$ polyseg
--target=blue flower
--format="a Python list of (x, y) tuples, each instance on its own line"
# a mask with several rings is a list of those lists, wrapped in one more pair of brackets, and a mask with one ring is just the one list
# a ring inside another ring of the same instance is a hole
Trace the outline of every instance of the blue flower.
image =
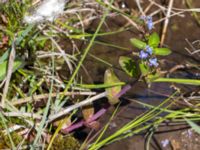
[(158, 65), (157, 58), (150, 58), (149, 61), (149, 65), (152, 66), (153, 66), (157, 67)]
[(146, 59), (148, 57), (148, 53), (144, 52), (144, 50), (141, 50), (139, 54), (139, 57), (142, 59)]
[(154, 26), (153, 25), (152, 17), (151, 16), (147, 16), (146, 19), (147, 26), (148, 30), (152, 30)]
[(154, 26), (153, 25), (153, 21), (151, 16), (141, 16), (140, 19), (144, 20), (146, 22), (148, 30), (152, 30)]
[(146, 49), (146, 53), (147, 51), (151, 56), (153, 52), (153, 50), (148, 44), (145, 49)]

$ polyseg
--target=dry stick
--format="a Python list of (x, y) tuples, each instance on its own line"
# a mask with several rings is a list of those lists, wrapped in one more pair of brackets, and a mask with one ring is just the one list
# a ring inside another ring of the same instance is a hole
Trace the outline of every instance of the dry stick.
[[(156, 1), (149, 0), (149, 2), (161, 9), (163, 12), (166, 10), (168, 9), (163, 6), (155, 2)], [(177, 12), (173, 11), (174, 8), (173, 7), (171, 12), (171, 13), (175, 14)], [(181, 15), (177, 14), (181, 17), (183, 16), (180, 14)], [(180, 10), (183, 11), (183, 9)], [(184, 10), (185, 10), (185, 9), (184, 8)]]
[(36, 6), (39, 2), (40, 3), (41, 0), (35, 0), (32, 2), (32, 6)]
[(162, 33), (162, 35), (160, 44), (161, 48), (164, 42), (167, 30), (168, 24), (169, 24), (169, 20), (172, 8), (174, 0), (170, 0), (169, 2), (168, 9), (166, 17), (167, 17), (165, 21)]
[(12, 75), (12, 71), (15, 57), (15, 39), (12, 44), (12, 47), (9, 58), (8, 67), (6, 79), (5, 85), (3, 91), (2, 99), (1, 100), (1, 104), (2, 108), (5, 108), (5, 103), (8, 90), (9, 84), (10, 84), (10, 80)]
[[(179, 9), (175, 9), (173, 7), (171, 11), (172, 15), (171, 13), (170, 17), (168, 15), (168, 18), (171, 18), (171, 17), (176, 16), (184, 17), (184, 15), (181, 15), (185, 12), (190, 11), (196, 11), (194, 10)], [(167, 8), (165, 8), (165, 7), (161, 5), (156, 3), (155, 1), (149, 0), (149, 2), (161, 9), (161, 10), (164, 14), (166, 9), (167, 10)], [(154, 21), (154, 25), (159, 23), (163, 21), (164, 19), (165, 21), (167, 17), (165, 15), (165, 17), (160, 19), (156, 21)], [(175, 10), (179, 10), (181, 12), (176, 12), (172, 10), (174, 9)], [(155, 15), (154, 14), (154, 12), (149, 15), (151, 16)]]
[(163, 10), (160, 9), (158, 9), (156, 10), (147, 16), (152, 16), (152, 17), (156, 15), (157, 14), (158, 14)]
[[(14, 125), (8, 128), (8, 132), (10, 133), (20, 129), (23, 128), (27, 128), (23, 125), (19, 125), (18, 124)], [(7, 134), (7, 132), (5, 128), (3, 131), (4, 134)]]
[(191, 42), (187, 39), (185, 39), (188, 44), (192, 49), (192, 51), (191, 51), (187, 48), (185, 46), (185, 50), (191, 55), (193, 55), (200, 52), (200, 49), (195, 49)]
[[(169, 18), (176, 16), (177, 16), (184, 13), (184, 11), (179, 11), (181, 12), (174, 13), (168, 17), (171, 17)], [(163, 17), (165, 18), (162, 18), (156, 21), (154, 21), (154, 25), (159, 23), (162, 22), (162, 21), (167, 19), (167, 17)]]
[(140, 4), (140, 0), (135, 0), (138, 8), (142, 16), (146, 16)]
[(2, 88), (6, 80), (6, 76), (2, 82), (1, 81), (0, 88)]
[[(70, 71), (70, 75), (72, 73), (73, 69), (73, 68), (70, 62), (69, 58), (67, 58), (64, 50), (62, 50), (62, 49), (55, 40), (51, 37), (49, 37), (53, 43), (55, 45), (62, 55), (68, 66)], [(48, 36), (48, 34), (47, 33), (43, 31), (44, 34)]]
[[(29, 97), (23, 98), (12, 100), (12, 104), (15, 105), (21, 105), (32, 101), (36, 102), (34, 101), (38, 101), (42, 99), (48, 98), (49, 96), (49, 94), (42, 94), (38, 95), (34, 95)], [(61, 92), (59, 93), (53, 93), (50, 95), (51, 97), (55, 97), (60, 94), (62, 94), (66, 96), (81, 95), (91, 95), (89, 96), (94, 95), (97, 93), (95, 92), (67, 92), (65, 93)]]
[(200, 12), (200, 8), (195, 8), (189, 9), (175, 8), (174, 6), (173, 10), (175, 10), (187, 12)]
[(80, 103), (75, 104), (71, 106), (70, 106), (62, 111), (61, 111), (58, 113), (54, 115), (50, 116), (47, 122), (49, 123), (58, 118), (62, 116), (67, 114), (72, 111), (83, 106), (91, 104), (92, 102), (101, 98), (106, 97), (107, 93), (108, 92), (103, 92), (90, 98), (80, 102)]
[[(42, 58), (40, 59), (45, 58), (56, 56), (61, 57), (59, 56), (63, 56), (64, 55), (63, 54), (55, 52), (48, 53), (47, 51), (47, 53), (46, 52), (42, 53), (36, 53), (37, 58)], [(65, 54), (64, 56), (68, 56), (68, 54)]]
[(153, 3), (151, 1), (150, 4), (145, 8), (144, 13), (146, 14), (150, 9), (153, 5)]
[(122, 14), (122, 18), (123, 16), (128, 22), (128, 24), (130, 24), (134, 26), (137, 30), (144, 32), (142, 28), (139, 26), (132, 20), (128, 17)]
[(4, 116), (11, 117), (20, 117), (24, 118), (29, 117), (35, 119), (39, 119), (39, 120), (43, 118), (41, 117), (43, 116), (32, 113), (18, 112), (7, 112), (3, 113)]

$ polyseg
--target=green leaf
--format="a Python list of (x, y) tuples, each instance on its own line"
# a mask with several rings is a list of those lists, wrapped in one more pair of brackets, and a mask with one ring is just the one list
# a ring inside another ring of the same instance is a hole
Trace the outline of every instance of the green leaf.
[(121, 67), (129, 76), (133, 77), (137, 77), (138, 75), (137, 64), (131, 59), (133, 58), (122, 56), (119, 58), (119, 63)]
[(197, 132), (199, 135), (200, 133), (200, 126), (197, 125), (197, 124), (190, 120), (186, 119), (185, 119), (190, 126), (191, 126), (193, 130)]
[(19, 45), (26, 36), (28, 35), (35, 25), (33, 24), (31, 24), (25, 28), (26, 29), (19, 32), (20, 34), (17, 38), (15, 42), (16, 45)]
[(160, 43), (160, 39), (159, 35), (155, 32), (153, 33), (149, 36), (148, 45), (154, 48), (158, 47), (159, 43)]
[(10, 49), (5, 52), (3, 54), (0, 58), (0, 65), (2, 63), (7, 59), (8, 59), (10, 51)]
[(144, 62), (140, 62), (142, 63), (139, 63), (139, 67), (142, 75), (145, 76), (148, 74), (150, 69), (149, 68)]
[(155, 48), (154, 47), (153, 52), (155, 55), (165, 56), (171, 54), (171, 50), (167, 48)]
[(187, 79), (173, 78), (159, 78), (152, 81), (155, 82), (166, 82), (177, 83), (182, 84), (193, 85), (200, 86), (200, 80), (191, 79)]
[[(6, 61), (4, 61), (4, 62), (0, 64), (0, 81), (1, 81), (6, 77), (7, 71), (8, 62)], [(20, 60), (16, 60), (14, 63), (13, 68), (13, 73), (15, 71), (22, 66), (23, 66), (24, 62), (25, 61)]]
[[(119, 98), (116, 98), (116, 96), (121, 90), (121, 86), (113, 86), (115, 87), (107, 88), (106, 87), (107, 96), (109, 103), (113, 105), (119, 102)], [(115, 72), (111, 69), (107, 69), (105, 72), (104, 77), (104, 84), (110, 84), (118, 82), (120, 82), (120, 81), (114, 73)]]
[(135, 38), (131, 38), (130, 41), (133, 46), (139, 49), (144, 49), (145, 48), (147, 44), (144, 42), (140, 40)]

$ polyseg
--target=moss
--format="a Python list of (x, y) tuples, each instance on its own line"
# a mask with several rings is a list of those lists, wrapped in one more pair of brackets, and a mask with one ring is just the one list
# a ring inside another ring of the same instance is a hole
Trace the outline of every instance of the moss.
[(71, 136), (66, 136), (58, 135), (56, 139), (55, 139), (51, 148), (49, 149), (54, 150), (79, 150), (80, 146), (79, 142), (73, 137)]
[[(9, 149), (7, 148), (11, 149), (12, 147), (12, 146), (9, 139), (8, 135), (6, 135), (2, 132), (0, 132), (0, 149)], [(14, 132), (11, 134), (12, 140), (15, 146), (19, 145), (23, 140), (23, 137), (18, 135), (18, 134)], [(26, 142), (22, 143), (25, 144), (26, 144)]]
[(10, 0), (5, 3), (0, 3), (0, 12), (3, 14), (7, 21), (6, 22), (6, 26), (7, 30), (12, 31), (10, 32), (14, 32), (18, 31), (18, 29), (23, 23), (23, 17), (28, 8), (28, 5), (30, 5), (30, 2), (27, 0), (22, 3), (23, 2), (18, 2), (15, 0)]
[[(51, 148), (49, 149), (52, 150), (79, 150), (80, 146), (80, 144), (74, 137), (70, 136), (66, 136), (58, 135), (54, 141)], [(12, 146), (9, 138), (7, 134), (6, 136), (3, 132), (0, 132), (0, 149), (12, 149)], [(10, 136), (11, 136), (13, 142), (16, 147), (22, 142), (24, 138), (16, 133), (17, 132), (13, 132)], [(23, 144), (24, 146), (28, 144), (29, 143), (25, 140)]]

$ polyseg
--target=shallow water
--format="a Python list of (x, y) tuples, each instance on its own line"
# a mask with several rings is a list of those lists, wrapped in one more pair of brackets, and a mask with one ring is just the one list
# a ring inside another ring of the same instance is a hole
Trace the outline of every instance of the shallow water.
[[(186, 18), (182, 18), (176, 17), (172, 18), (169, 27), (165, 43), (165, 45), (170, 47), (172, 49), (173, 53), (165, 59), (165, 61), (161, 63), (162, 68), (167, 70), (178, 64), (183, 64), (187, 62), (190, 62), (195, 64), (199, 64), (200, 60), (198, 55), (190, 56), (184, 49), (184, 47), (189, 47), (185, 41), (185, 37), (192, 41), (199, 39), (200, 32), (199, 28), (194, 20), (189, 14), (186, 14)], [(147, 85), (143, 83), (136, 83), (132, 88), (124, 97), (135, 99), (153, 105), (157, 106), (159, 104), (175, 91), (168, 83), (156, 83), (152, 84), (151, 88), (147, 88)], [(118, 116), (113, 122), (107, 134), (108, 135), (114, 131), (146, 110), (147, 109), (135, 103), (129, 103), (121, 107), (122, 111)], [(100, 58), (107, 61), (112, 64), (116, 67), (119, 67), (118, 62), (119, 56), (127, 55), (125, 56), (131, 55), (130, 52), (121, 50), (116, 48), (99, 45), (94, 45), (91, 51), (91, 53)], [(131, 150), (140, 150), (144, 149), (144, 135), (141, 135), (128, 138), (121, 141), (116, 142), (101, 149), (108, 150), (114, 150), (112, 149), (120, 150), (124, 149)], [(117, 34), (108, 36), (98, 37), (97, 40), (118, 45), (133, 50), (135, 49), (129, 44), (129, 39), (133, 37), (138, 37), (138, 32), (133, 29), (131, 30), (125, 31)], [(89, 56), (85, 62), (85, 66), (87, 70), (91, 80), (95, 83), (103, 83), (103, 79), (104, 71), (109, 67), (96, 61)], [(180, 131), (164, 133), (163, 134), (155, 135), (153, 142), (155, 144), (149, 149), (163, 149), (162, 145), (158, 142), (173, 136), (176, 141), (183, 132), (181, 129)], [(189, 78), (200, 79), (199, 71), (189, 70), (190, 71), (181, 70), (176, 73), (171, 75), (170, 77)], [(108, 31), (116, 29), (123, 26), (127, 22), (123, 19), (118, 19), (113, 19), (107, 20)], [(129, 81), (132, 79), (129, 78), (122, 72), (115, 68), (115, 72), (122, 81)], [(112, 113), (115, 108), (110, 108), (109, 112), (105, 116), (100, 119), (103, 124), (107, 122)], [(177, 86), (182, 88), (184, 92), (195, 90), (198, 87), (186, 86)], [(135, 5), (133, 1), (126, 1), (129, 6), (135, 8)], [(175, 127), (167, 127), (164, 129), (185, 128), (184, 124), (182, 128), (181, 126)], [(160, 27), (156, 25), (158, 32)], [(185, 23), (185, 19), (189, 20)], [(156, 141), (157, 143), (155, 147)]]

